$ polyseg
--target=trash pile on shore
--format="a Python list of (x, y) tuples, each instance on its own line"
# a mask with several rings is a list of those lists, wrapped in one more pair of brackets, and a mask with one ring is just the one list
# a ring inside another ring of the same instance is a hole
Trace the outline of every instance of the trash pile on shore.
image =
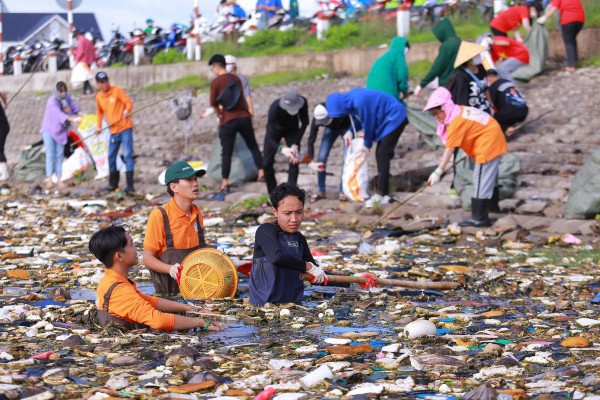
[[(250, 398), (301, 399), (309, 398), (558, 399), (600, 399), (600, 266), (597, 244), (556, 237), (541, 245), (520, 237), (515, 241), (499, 241), (497, 231), (462, 232), (455, 224), (399, 233), (391, 230), (353, 231), (351, 222), (319, 222), (319, 214), (308, 214), (302, 228), (317, 261), (329, 273), (343, 275), (368, 272), (380, 278), (458, 282), (459, 288), (446, 291), (408, 289), (396, 287), (307, 287), (302, 305), (287, 304), (258, 307), (247, 304), (247, 279), (241, 279), (238, 299), (192, 301), (211, 311), (206, 318), (218, 320), (228, 327), (216, 333), (138, 331), (124, 332), (113, 326), (103, 329), (95, 324), (94, 289), (104, 270), (86, 249), (89, 238), (101, 225), (127, 223), (140, 251), (147, 215), (163, 199), (128, 196), (52, 198), (42, 193), (29, 194), (4, 188), (0, 194), (3, 206), (0, 222), (0, 398), (15, 399), (122, 398)], [(251, 260), (254, 233), (259, 223), (270, 219), (270, 209), (258, 207), (249, 211), (233, 205), (227, 209), (203, 209), (208, 242), (215, 243), (235, 260)], [(140, 267), (131, 277), (145, 291), (152, 292), (146, 268)]]

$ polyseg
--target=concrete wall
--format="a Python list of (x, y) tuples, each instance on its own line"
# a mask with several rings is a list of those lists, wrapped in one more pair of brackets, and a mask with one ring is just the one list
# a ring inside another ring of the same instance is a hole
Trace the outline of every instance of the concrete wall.
[[(315, 68), (320, 68), (355, 75), (364, 75), (368, 72), (373, 61), (387, 49), (385, 48), (367, 48), (327, 52), (246, 58), (238, 60), (239, 69), (249, 76), (262, 75), (282, 71), (298, 71)], [(105, 69), (113, 84), (129, 88), (139, 88), (158, 83), (169, 82), (188, 75), (208, 75), (208, 68), (206, 61), (164, 65), (146, 65), (134, 67), (112, 68)], [(61, 80), (68, 83), (70, 79), (70, 71), (60, 71), (54, 74), (44, 73), (27, 74), (20, 76), (0, 76), (0, 90), (14, 93), (22, 87), (24, 92), (50, 91), (53, 84)], [(579, 57), (584, 58), (600, 54), (600, 29), (585, 29), (578, 36)], [(434, 60), (440, 43), (419, 43), (411, 46), (409, 61)], [(553, 60), (564, 60), (564, 46), (560, 32), (552, 31), (549, 36), (549, 58)]]

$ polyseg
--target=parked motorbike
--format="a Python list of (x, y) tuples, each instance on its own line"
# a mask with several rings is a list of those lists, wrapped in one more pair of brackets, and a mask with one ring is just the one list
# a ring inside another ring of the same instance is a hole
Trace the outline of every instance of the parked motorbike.
[(181, 24), (176, 23), (172, 24), (168, 33), (160, 33), (156, 41), (151, 41), (144, 47), (147, 47), (146, 54), (151, 58), (160, 51), (164, 50), (167, 51), (172, 48), (184, 53), (186, 46), (186, 42), (185, 33), (188, 28)]
[(133, 53), (135, 45), (141, 43), (143, 44), (146, 33), (141, 29), (137, 28), (130, 32), (130, 38), (126, 40), (125, 44), (124, 44), (121, 56), (119, 61), (123, 62), (126, 65), (131, 65), (134, 60), (134, 55)]
[(124, 45), (125, 47), (126, 40), (119, 31), (119, 29), (117, 28), (113, 30), (113, 34), (111, 38), (108, 43), (101, 48), (99, 52), (97, 62), (100, 68), (106, 67), (111, 65), (122, 60)]
[(342, 2), (337, 0), (318, 0), (317, 2), (320, 8), (320, 10), (315, 13), (311, 19), (311, 25), (309, 29), (309, 34), (315, 34), (317, 27), (317, 21), (320, 19), (325, 19), (329, 20), (329, 25), (341, 25), (344, 21), (345, 16)]

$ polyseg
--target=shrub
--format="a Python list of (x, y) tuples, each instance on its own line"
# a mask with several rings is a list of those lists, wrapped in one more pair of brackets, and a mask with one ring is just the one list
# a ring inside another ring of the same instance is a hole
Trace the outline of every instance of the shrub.
[(291, 29), (286, 31), (276, 32), (278, 33), (275, 38), (275, 44), (282, 47), (290, 47), (296, 45), (306, 34), (306, 32), (299, 29)]
[(334, 26), (328, 29), (324, 34), (325, 41), (321, 43), (320, 47), (324, 50), (330, 50), (349, 47), (355, 43), (359, 37), (361, 31), (359, 26), (355, 24), (347, 24), (342, 26)]
[(158, 53), (154, 56), (152, 60), (152, 64), (170, 64), (184, 62), (186, 61), (186, 54), (182, 53), (175, 49), (170, 49), (166, 52), (163, 51)]
[(257, 48), (264, 48), (276, 45), (276, 37), (279, 32), (272, 30), (260, 30), (262, 31), (257, 31), (254, 35), (247, 37), (245, 43), (248, 47)]

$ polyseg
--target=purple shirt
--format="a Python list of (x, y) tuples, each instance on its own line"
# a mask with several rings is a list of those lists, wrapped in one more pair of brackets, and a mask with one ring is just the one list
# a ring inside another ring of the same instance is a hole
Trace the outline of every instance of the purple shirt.
[(69, 125), (66, 120), (72, 115), (76, 114), (80, 111), (79, 107), (74, 103), (69, 94), (66, 98), (70, 110), (70, 114), (63, 111), (59, 100), (53, 95), (48, 99), (40, 132), (42, 133), (47, 132), (51, 134), (53, 139), (59, 144), (65, 145), (67, 142), (68, 129)]

